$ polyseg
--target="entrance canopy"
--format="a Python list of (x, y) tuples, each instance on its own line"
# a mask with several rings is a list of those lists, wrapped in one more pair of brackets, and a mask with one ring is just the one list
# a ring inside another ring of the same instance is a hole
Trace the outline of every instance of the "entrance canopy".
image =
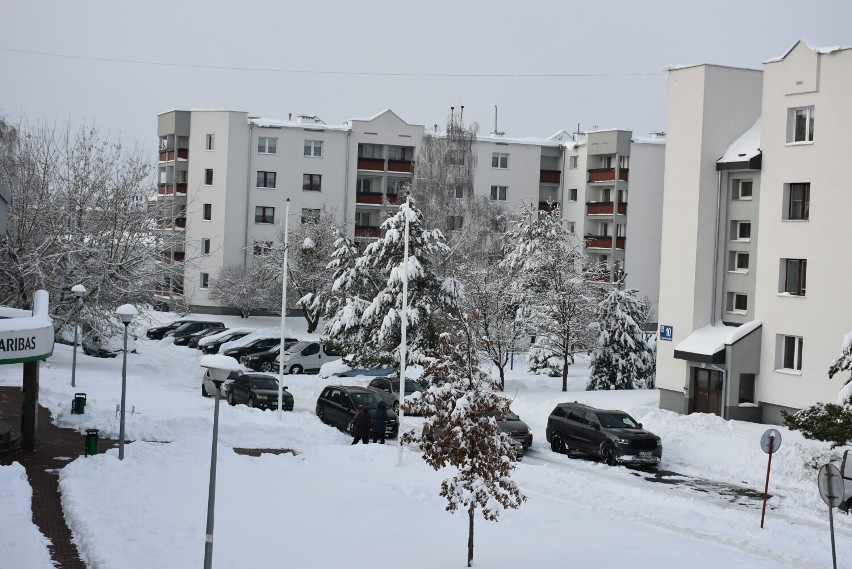
[(713, 364), (726, 364), (726, 346), (732, 345), (762, 325), (760, 320), (755, 320), (739, 326), (727, 326), (720, 322), (713, 325), (708, 325), (694, 331), (684, 340), (675, 346), (674, 357), (678, 359)]
[(4, 307), (0, 307), (0, 364), (8, 364), (43, 360), (52, 355), (54, 346), (54, 331), (53, 320), (48, 316), (49, 304), (49, 296), (46, 290), (38, 290), (34, 294), (32, 311)]

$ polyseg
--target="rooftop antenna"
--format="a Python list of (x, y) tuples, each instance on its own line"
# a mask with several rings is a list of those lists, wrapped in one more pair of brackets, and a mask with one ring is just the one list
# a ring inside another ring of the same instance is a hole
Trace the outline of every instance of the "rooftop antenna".
[(461, 105), (460, 108), (460, 115), (459, 120), (461, 124), (463, 121), (463, 117), (464, 105)]
[(501, 136), (505, 134), (505, 132), (499, 131), (498, 128), (498, 108), (496, 104), (494, 107), (495, 108), (494, 115), (494, 130), (490, 133), (493, 135), (497, 136)]

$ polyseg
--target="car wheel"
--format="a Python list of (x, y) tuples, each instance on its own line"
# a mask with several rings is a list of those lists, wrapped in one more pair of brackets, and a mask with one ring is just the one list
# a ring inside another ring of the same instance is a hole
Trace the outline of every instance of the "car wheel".
[(210, 397), (211, 394), (207, 392), (205, 387), (202, 383), (201, 392), (202, 390), (202, 396), (206, 397)]
[(397, 414), (398, 414), (400, 405), (398, 401), (394, 401), (393, 406), (393, 412)]
[(303, 370), (302, 366), (298, 365), (293, 365), (290, 370), (290, 374), (300, 374), (304, 371)]
[(602, 444), (601, 449), (600, 456), (601, 454), (601, 460), (610, 466), (616, 466), (617, 464), (615, 449), (611, 443), (607, 442)]
[(232, 392), (229, 391), (227, 398), (229, 405), (234, 406), (236, 403)]
[(247, 406), (251, 408), (254, 408), (255, 406), (255, 401), (253, 396), (249, 396), (247, 402)]
[(270, 362), (263, 362), (260, 367), (261, 367), (261, 371), (266, 372), (270, 372), (272, 368), (272, 366)]
[(317, 411), (317, 416), (321, 422), (325, 424), (326, 422), (324, 414), (324, 409), (322, 408), (318, 408)]
[(551, 449), (552, 451), (560, 454), (565, 453), (566, 449), (562, 437), (558, 432), (551, 433)]
[(350, 420), (350, 421), (347, 427), (347, 433), (351, 435), (352, 436), (354, 436), (354, 430), (355, 426), (354, 425), (354, 420)]

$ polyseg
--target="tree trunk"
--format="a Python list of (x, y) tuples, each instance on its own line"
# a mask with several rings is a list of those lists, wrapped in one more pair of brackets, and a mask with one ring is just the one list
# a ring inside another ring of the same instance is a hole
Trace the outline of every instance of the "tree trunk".
[(562, 382), (562, 391), (565, 392), (567, 391), (567, 382), (569, 366), (569, 359), (567, 356), (563, 356)]
[(468, 511), (469, 517), (469, 525), (468, 548), (468, 558), (467, 567), (471, 567), (472, 565), (474, 542), (474, 510), (475, 506), (471, 504)]
[(313, 314), (307, 309), (303, 309), (304, 316), (307, 322), (307, 333), (313, 333), (317, 329), (319, 321), (319, 311)]
[(504, 392), (505, 388), (505, 375), (504, 366), (498, 366), (499, 372), (499, 390)]

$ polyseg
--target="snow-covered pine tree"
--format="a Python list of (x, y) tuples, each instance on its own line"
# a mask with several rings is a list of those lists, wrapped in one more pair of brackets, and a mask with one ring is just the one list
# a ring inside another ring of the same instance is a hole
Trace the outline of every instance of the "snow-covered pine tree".
[(447, 320), (449, 330), (441, 334), (440, 352), (424, 369), (431, 382), (430, 388), (406, 401), (406, 413), (418, 413), (424, 417), (424, 429), (419, 436), (410, 431), (403, 434), (400, 442), (417, 444), (424, 452), (423, 459), (436, 470), (449, 466), (455, 468), (455, 475), (442, 481), (440, 495), (447, 499), (446, 510), (453, 513), (460, 509), (468, 513), (468, 551), (467, 566), (471, 566), (474, 550), (474, 524), (476, 509), (480, 510), (484, 520), (497, 521), (503, 509), (517, 509), (526, 499), (511, 478), (514, 467), (511, 457), (513, 452), (510, 438), (497, 425), (497, 419), (505, 417), (509, 409), (509, 401), (493, 392), (497, 381), (481, 369), (476, 330), (469, 315), (452, 310)]
[(644, 299), (638, 297), (635, 289), (621, 290), (617, 289), (611, 291), (598, 306), (597, 319), (598, 338), (592, 352), (591, 374), (587, 386), (587, 390), (632, 389), (638, 385), (645, 386), (653, 376), (654, 371), (653, 367), (654, 359), (647, 342), (642, 327), (648, 311)]
[(523, 205), (521, 213), (509, 235), (512, 241), (505, 263), (511, 269), (517, 271), (521, 285), (526, 294), (522, 306), (522, 323), (527, 333), (536, 338), (529, 351), (530, 370), (549, 369), (562, 375), (562, 390), (567, 391), (568, 368), (577, 353), (588, 350), (594, 338), (589, 327), (594, 318), (596, 288), (587, 279), (582, 267), (582, 241), (564, 227), (558, 207), (546, 211), (539, 211), (535, 203)]

